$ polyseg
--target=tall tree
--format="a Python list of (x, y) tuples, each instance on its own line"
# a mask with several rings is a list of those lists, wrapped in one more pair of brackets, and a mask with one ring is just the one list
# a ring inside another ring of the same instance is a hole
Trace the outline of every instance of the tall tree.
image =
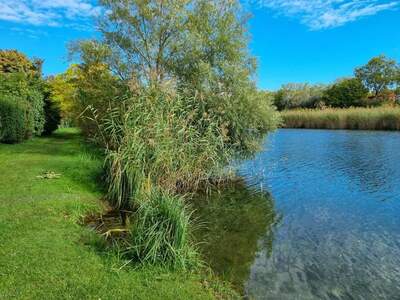
[(337, 107), (344, 108), (354, 106), (358, 106), (362, 105), (363, 100), (368, 97), (368, 90), (362, 83), (358, 78), (350, 78), (346, 79), (343, 79), (332, 85), (324, 92), (325, 103), (333, 107)]
[[(81, 42), (76, 45), (82, 61), (81, 68), (86, 69), (94, 65), (107, 67), (111, 74), (119, 78), (132, 92), (154, 86), (169, 89), (187, 99), (195, 97), (202, 103), (201, 108), (193, 112), (193, 119), (198, 120), (206, 117), (217, 122), (226, 139), (234, 149), (246, 152), (252, 152), (258, 144), (254, 139), (261, 139), (268, 130), (274, 127), (273, 113), (268, 105), (263, 102), (252, 77), (256, 67), (256, 61), (248, 52), (247, 16), (237, 0), (116, 0), (100, 0), (107, 13), (99, 21), (99, 27), (103, 37), (102, 41), (89, 41)], [(107, 90), (113, 90), (112, 86)]]
[(34, 76), (39, 77), (41, 76), (41, 68), (44, 60), (36, 59), (32, 61), (24, 54), (16, 50), (0, 50), (0, 73), (22, 73), (30, 77)]
[(390, 59), (383, 55), (381, 55), (371, 59), (367, 64), (355, 70), (355, 74), (358, 79), (362, 81), (367, 88), (373, 93), (375, 97), (379, 97), (382, 92), (392, 86), (398, 81), (398, 77), (400, 73), (400, 67), (395, 60)]

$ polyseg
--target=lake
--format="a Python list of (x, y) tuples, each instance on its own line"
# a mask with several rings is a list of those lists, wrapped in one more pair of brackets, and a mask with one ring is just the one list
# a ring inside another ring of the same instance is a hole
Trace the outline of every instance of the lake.
[(253, 299), (400, 299), (400, 133), (394, 132), (307, 130), (282, 129), (269, 136), (264, 145), (264, 150), (253, 159), (242, 163), (238, 166), (238, 172), (245, 179), (219, 192), (212, 192), (207, 201), (198, 201), (199, 220), (205, 225), (200, 231), (206, 242), (199, 246), (204, 256), (216, 273), (230, 281), (247, 297)]

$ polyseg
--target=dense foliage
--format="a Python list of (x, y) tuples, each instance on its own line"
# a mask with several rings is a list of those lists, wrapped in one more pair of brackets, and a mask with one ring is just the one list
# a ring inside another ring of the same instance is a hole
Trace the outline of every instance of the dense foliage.
[[(86, 73), (90, 70), (85, 69), (83, 65), (80, 66), (72, 64), (65, 72), (49, 78), (48, 81), (50, 96), (55, 105), (59, 108), (63, 124), (75, 126), (78, 125), (79, 114), (85, 109), (86, 102), (92, 104), (97, 100), (96, 95), (91, 96), (89, 90), (93, 88), (94, 84), (98, 83), (100, 87), (102, 83), (105, 87), (109, 87), (109, 82), (98, 81), (102, 73), (99, 69), (95, 70), (92, 64), (91, 67), (91, 74)], [(85, 91), (86, 93), (80, 95), (77, 93)], [(103, 88), (101, 90), (105, 92), (107, 90)], [(105, 96), (103, 93), (101, 99)], [(78, 84), (80, 87), (78, 90)]]
[(172, 196), (162, 191), (151, 191), (147, 196), (140, 204), (130, 231), (129, 237), (126, 241), (127, 244), (125, 248), (124, 254), (131, 259), (147, 264), (156, 264), (160, 262), (169, 266), (186, 269), (196, 262), (195, 257), (195, 253), (190, 246), (190, 216), (186, 211), (184, 204), (180, 198)]
[(322, 85), (314, 85), (298, 83), (291, 83), (283, 85), (275, 94), (274, 97), (274, 103), (278, 110), (292, 109), (297, 108), (313, 108), (318, 106), (322, 104), (322, 98), (324, 90), (326, 87)]
[(324, 99), (326, 104), (332, 107), (337, 107), (341, 108), (361, 106), (365, 101), (368, 96), (368, 90), (362, 83), (359, 79), (355, 78), (348, 79), (344, 79), (332, 85), (324, 91)]
[[(239, 4), (234, 1), (176, 1), (169, 3), (133, 0), (129, 1), (101, 1), (110, 13), (99, 23), (105, 41), (84, 41), (75, 45), (81, 60), (77, 78), (78, 104), (86, 117), (82, 125), (87, 134), (106, 146), (110, 154), (116, 156), (123, 152), (131, 160), (137, 160), (141, 168), (131, 168), (158, 186), (160, 174), (165, 174), (168, 188), (181, 185), (193, 187), (200, 180), (204, 180), (214, 165), (224, 164), (232, 158), (250, 155), (259, 149), (261, 140), (267, 132), (276, 126), (276, 115), (271, 107), (257, 90), (250, 76), (254, 73), (254, 59), (248, 54), (245, 18)], [(139, 144), (151, 161), (141, 159), (137, 156)], [(123, 192), (121, 197), (131, 198), (130, 192)], [(95, 110), (95, 123), (90, 111), (88, 106)], [(157, 165), (156, 172), (150, 169)], [(175, 160), (170, 159), (179, 153)], [(140, 179), (135, 178), (135, 185)]]
[(38, 60), (30, 61), (25, 55), (21, 53), (16, 50), (0, 50), (0, 73), (21, 73), (26, 75), (29, 77), (34, 77), (39, 75), (42, 61)]
[(356, 77), (364, 83), (365, 87), (369, 89), (373, 93), (374, 97), (377, 97), (383, 92), (396, 84), (400, 84), (400, 65), (394, 60), (388, 58), (381, 54), (380, 56), (372, 58), (367, 64), (355, 70)]
[(280, 110), (284, 110), (306, 108), (318, 108), (335, 107), (339, 108), (352, 107), (364, 107), (379, 106), (385, 104), (393, 104), (400, 101), (399, 95), (400, 79), (400, 65), (395, 61), (382, 55), (373, 58), (365, 65), (354, 70), (355, 77), (342, 79), (338, 80), (334, 83), (328, 86), (297, 83), (292, 83), (284, 85), (277, 91), (273, 93), (274, 105)]
[[(24, 110), (24, 112), (20, 114), (24, 116), (24, 138), (29, 138), (35, 135), (39, 135), (43, 132), (44, 123), (43, 96), (37, 83), (27, 78), (25, 74), (21, 73), (0, 74), (0, 98), (8, 98), (9, 102), (11, 98), (19, 108)], [(4, 120), (1, 126), (10, 128), (10, 123), (6, 124)], [(19, 142), (23, 140), (19, 138), (14, 141), (8, 139), (8, 142)], [(8, 122), (12, 122), (10, 118), (7, 118)]]
[(49, 135), (53, 133), (54, 131), (58, 129), (59, 125), (61, 122), (61, 109), (59, 103), (53, 100), (51, 93), (51, 87), (50, 85), (46, 83), (43, 88), (44, 88), (43, 92), (44, 96), (44, 112), (45, 120), (42, 135)]
[(23, 141), (26, 137), (26, 117), (27, 110), (23, 102), (19, 102), (15, 97), (11, 96), (2, 96), (0, 99), (0, 142), (7, 143), (15, 143)]
[[(56, 116), (57, 113), (50, 97), (46, 81), (42, 78), (41, 73), (42, 61), (37, 59), (33, 61), (29, 60), (25, 55), (14, 50), (0, 50), (0, 101), (2, 101), (2, 108), (0, 127), (1, 136), (0, 137), (0, 142), (15, 143), (20, 142), (33, 136), (40, 136), (44, 131), (48, 134), (55, 130), (58, 126), (59, 121)], [(5, 111), (12, 112), (14, 117), (5, 113)]]
[[(141, 200), (151, 198), (160, 199), (173, 211), (173, 203), (167, 199), (180, 199), (177, 195), (194, 190), (202, 183), (219, 174), (225, 165), (233, 159), (252, 155), (258, 150), (265, 134), (276, 127), (277, 115), (262, 93), (257, 90), (252, 78), (255, 68), (254, 59), (248, 54), (246, 28), (246, 17), (237, 1), (192, 1), (186, 0), (167, 2), (135, 0), (126, 1), (104, 0), (102, 4), (109, 13), (99, 21), (103, 41), (79, 41), (71, 49), (79, 54), (80, 61), (74, 81), (76, 87), (75, 102), (76, 110), (81, 116), (80, 125), (86, 135), (105, 148), (108, 191), (108, 199), (115, 208), (136, 211), (135, 218), (139, 220), (145, 218)], [(147, 230), (131, 232), (131, 240), (138, 241), (149, 238)], [(164, 247), (159, 247), (152, 255), (158, 261), (165, 262)], [(150, 201), (146, 206), (146, 210), (157, 211), (159, 203)], [(146, 260), (147, 249), (138, 251), (139, 260)], [(156, 218), (151, 218), (146, 226), (158, 226)], [(164, 237), (163, 228), (158, 228), (157, 233)], [(178, 213), (180, 219), (185, 218), (185, 213)], [(179, 246), (171, 245), (178, 252)]]

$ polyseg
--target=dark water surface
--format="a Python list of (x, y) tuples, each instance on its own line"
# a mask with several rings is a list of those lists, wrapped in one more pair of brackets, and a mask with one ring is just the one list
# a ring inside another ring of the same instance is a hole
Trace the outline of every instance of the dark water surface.
[(208, 202), (199, 206), (200, 217), (208, 226), (202, 233), (207, 242), (200, 247), (213, 268), (226, 279), (230, 280), (251, 299), (400, 299), (400, 132), (335, 131), (321, 130), (297, 130), (283, 129), (270, 136), (265, 144), (265, 150), (253, 160), (244, 162), (239, 167), (239, 172), (245, 179), (246, 183), (240, 183), (221, 192), (212, 194)]

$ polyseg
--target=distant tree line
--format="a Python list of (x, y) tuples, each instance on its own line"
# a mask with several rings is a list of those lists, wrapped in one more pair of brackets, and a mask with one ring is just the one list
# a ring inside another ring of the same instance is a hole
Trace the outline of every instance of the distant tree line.
[(354, 77), (339, 79), (331, 85), (315, 85), (304, 83), (291, 83), (283, 85), (279, 90), (268, 94), (274, 103), (278, 110), (284, 110), (300, 108), (314, 108), (335, 107), (339, 108), (356, 107), (366, 107), (377, 106), (390, 103), (391, 104), (399, 103), (400, 99), (400, 65), (395, 60), (388, 58), (384, 55), (380, 55), (371, 59), (367, 64), (354, 70)]

